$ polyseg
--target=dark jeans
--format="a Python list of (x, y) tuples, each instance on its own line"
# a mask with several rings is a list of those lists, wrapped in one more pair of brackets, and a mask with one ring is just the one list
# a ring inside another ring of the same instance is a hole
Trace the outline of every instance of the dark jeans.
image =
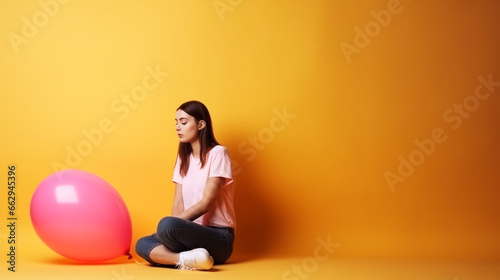
[(161, 265), (153, 261), (149, 257), (151, 250), (160, 245), (166, 246), (170, 251), (179, 253), (197, 248), (205, 248), (213, 258), (215, 264), (220, 264), (225, 262), (231, 255), (233, 250), (234, 236), (234, 230), (231, 228), (222, 228), (205, 226), (186, 220), (174, 217), (166, 217), (160, 220), (157, 228), (157, 232), (151, 235), (143, 237), (136, 242), (136, 250), (137, 254), (149, 262), (154, 265)]

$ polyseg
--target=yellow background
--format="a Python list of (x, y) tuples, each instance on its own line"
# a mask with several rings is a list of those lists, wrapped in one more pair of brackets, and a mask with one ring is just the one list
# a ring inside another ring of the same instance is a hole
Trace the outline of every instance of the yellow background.
[[(74, 168), (89, 171), (107, 180), (119, 191), (129, 208), (133, 225), (133, 242), (154, 230), (159, 219), (170, 213), (173, 191), (171, 180), (178, 142), (174, 128), (175, 109), (185, 101), (195, 99), (204, 102), (211, 112), (218, 141), (229, 148), (237, 170), (236, 206), (238, 221), (235, 258), (245, 259), (272, 256), (310, 256), (320, 237), (342, 245), (334, 253), (339, 257), (454, 258), (493, 259), (500, 258), (499, 182), (499, 86), (454, 130), (442, 115), (474, 93), (481, 75), (500, 82), (498, 48), (499, 4), (494, 1), (400, 1), (399, 12), (392, 14), (389, 23), (379, 29), (366, 45), (346, 58), (340, 46), (341, 42), (356, 46), (356, 26), (362, 30), (375, 19), (371, 11), (387, 10), (391, 1), (281, 1), (220, 1), (232, 9), (218, 12), (211, 1), (72, 1), (59, 7), (25, 44), (13, 45), (8, 36), (23, 34), (24, 17), (33, 23), (33, 16), (44, 10), (37, 1), (0, 1), (0, 103), (1, 163), (3, 181), (7, 183), (7, 166), (14, 164), (17, 169), (18, 228), (19, 256), (23, 258), (58, 258), (35, 234), (29, 216), (29, 202), (37, 184), (54, 171), (54, 161), (66, 165), (67, 152), (86, 139), (81, 130), (97, 129), (101, 120), (110, 119), (114, 127)], [(418, 148), (414, 141), (430, 138), (434, 129), (441, 128), (447, 137), (408, 178), (391, 189), (384, 174), (388, 171), (398, 175), (399, 155), (407, 159)], [(112, 109), (113, 102), (128, 94), (148, 75), (147, 67), (170, 73), (125, 117)], [(6, 187), (1, 190), (0, 221), (6, 221), (7, 211)], [(276, 121), (278, 111), (294, 115), (285, 122)], [(6, 252), (6, 239), (0, 239), (0, 253)], [(249, 143), (253, 137), (260, 139), (258, 148)], [(1, 227), (0, 236), (7, 234), (5, 225)], [(7, 266), (2, 260), (0, 267), (4, 272)]]

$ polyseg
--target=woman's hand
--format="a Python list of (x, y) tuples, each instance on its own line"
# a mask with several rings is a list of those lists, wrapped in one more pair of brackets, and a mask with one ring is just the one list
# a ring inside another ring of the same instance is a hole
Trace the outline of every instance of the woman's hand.
[[(175, 216), (184, 219), (192, 221), (204, 214), (213, 208), (220, 189), (224, 183), (226, 179), (222, 177), (210, 177), (207, 182), (203, 195), (202, 199), (191, 207), (185, 210), (178, 215), (172, 214)], [(182, 193), (177, 190), (177, 183), (176, 188), (175, 200), (177, 200), (178, 193)], [(174, 208), (176, 203), (174, 200)], [(181, 201), (182, 201), (182, 196), (180, 197)]]

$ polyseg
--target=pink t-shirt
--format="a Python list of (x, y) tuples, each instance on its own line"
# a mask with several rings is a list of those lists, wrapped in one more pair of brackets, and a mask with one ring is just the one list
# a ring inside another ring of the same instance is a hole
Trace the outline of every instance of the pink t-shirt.
[(188, 209), (202, 199), (204, 190), (209, 177), (222, 177), (226, 179), (220, 190), (213, 209), (193, 221), (204, 226), (227, 227), (235, 228), (236, 224), (234, 206), (233, 207), (234, 195), (231, 162), (228, 150), (221, 145), (217, 145), (209, 151), (207, 160), (203, 168), (200, 168), (201, 164), (200, 160), (190, 155), (188, 172), (184, 178), (179, 174), (180, 166), (180, 159), (178, 156), (174, 171), (173, 178), (173, 182), (177, 183), (182, 185), (182, 192), (184, 209)]

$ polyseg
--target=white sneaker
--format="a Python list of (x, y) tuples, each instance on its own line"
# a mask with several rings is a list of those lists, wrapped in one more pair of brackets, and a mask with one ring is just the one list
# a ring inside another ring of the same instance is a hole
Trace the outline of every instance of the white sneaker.
[(205, 248), (198, 248), (189, 251), (181, 252), (179, 255), (179, 260), (177, 264), (178, 269), (183, 270), (208, 270), (212, 268), (214, 263), (213, 259)]

